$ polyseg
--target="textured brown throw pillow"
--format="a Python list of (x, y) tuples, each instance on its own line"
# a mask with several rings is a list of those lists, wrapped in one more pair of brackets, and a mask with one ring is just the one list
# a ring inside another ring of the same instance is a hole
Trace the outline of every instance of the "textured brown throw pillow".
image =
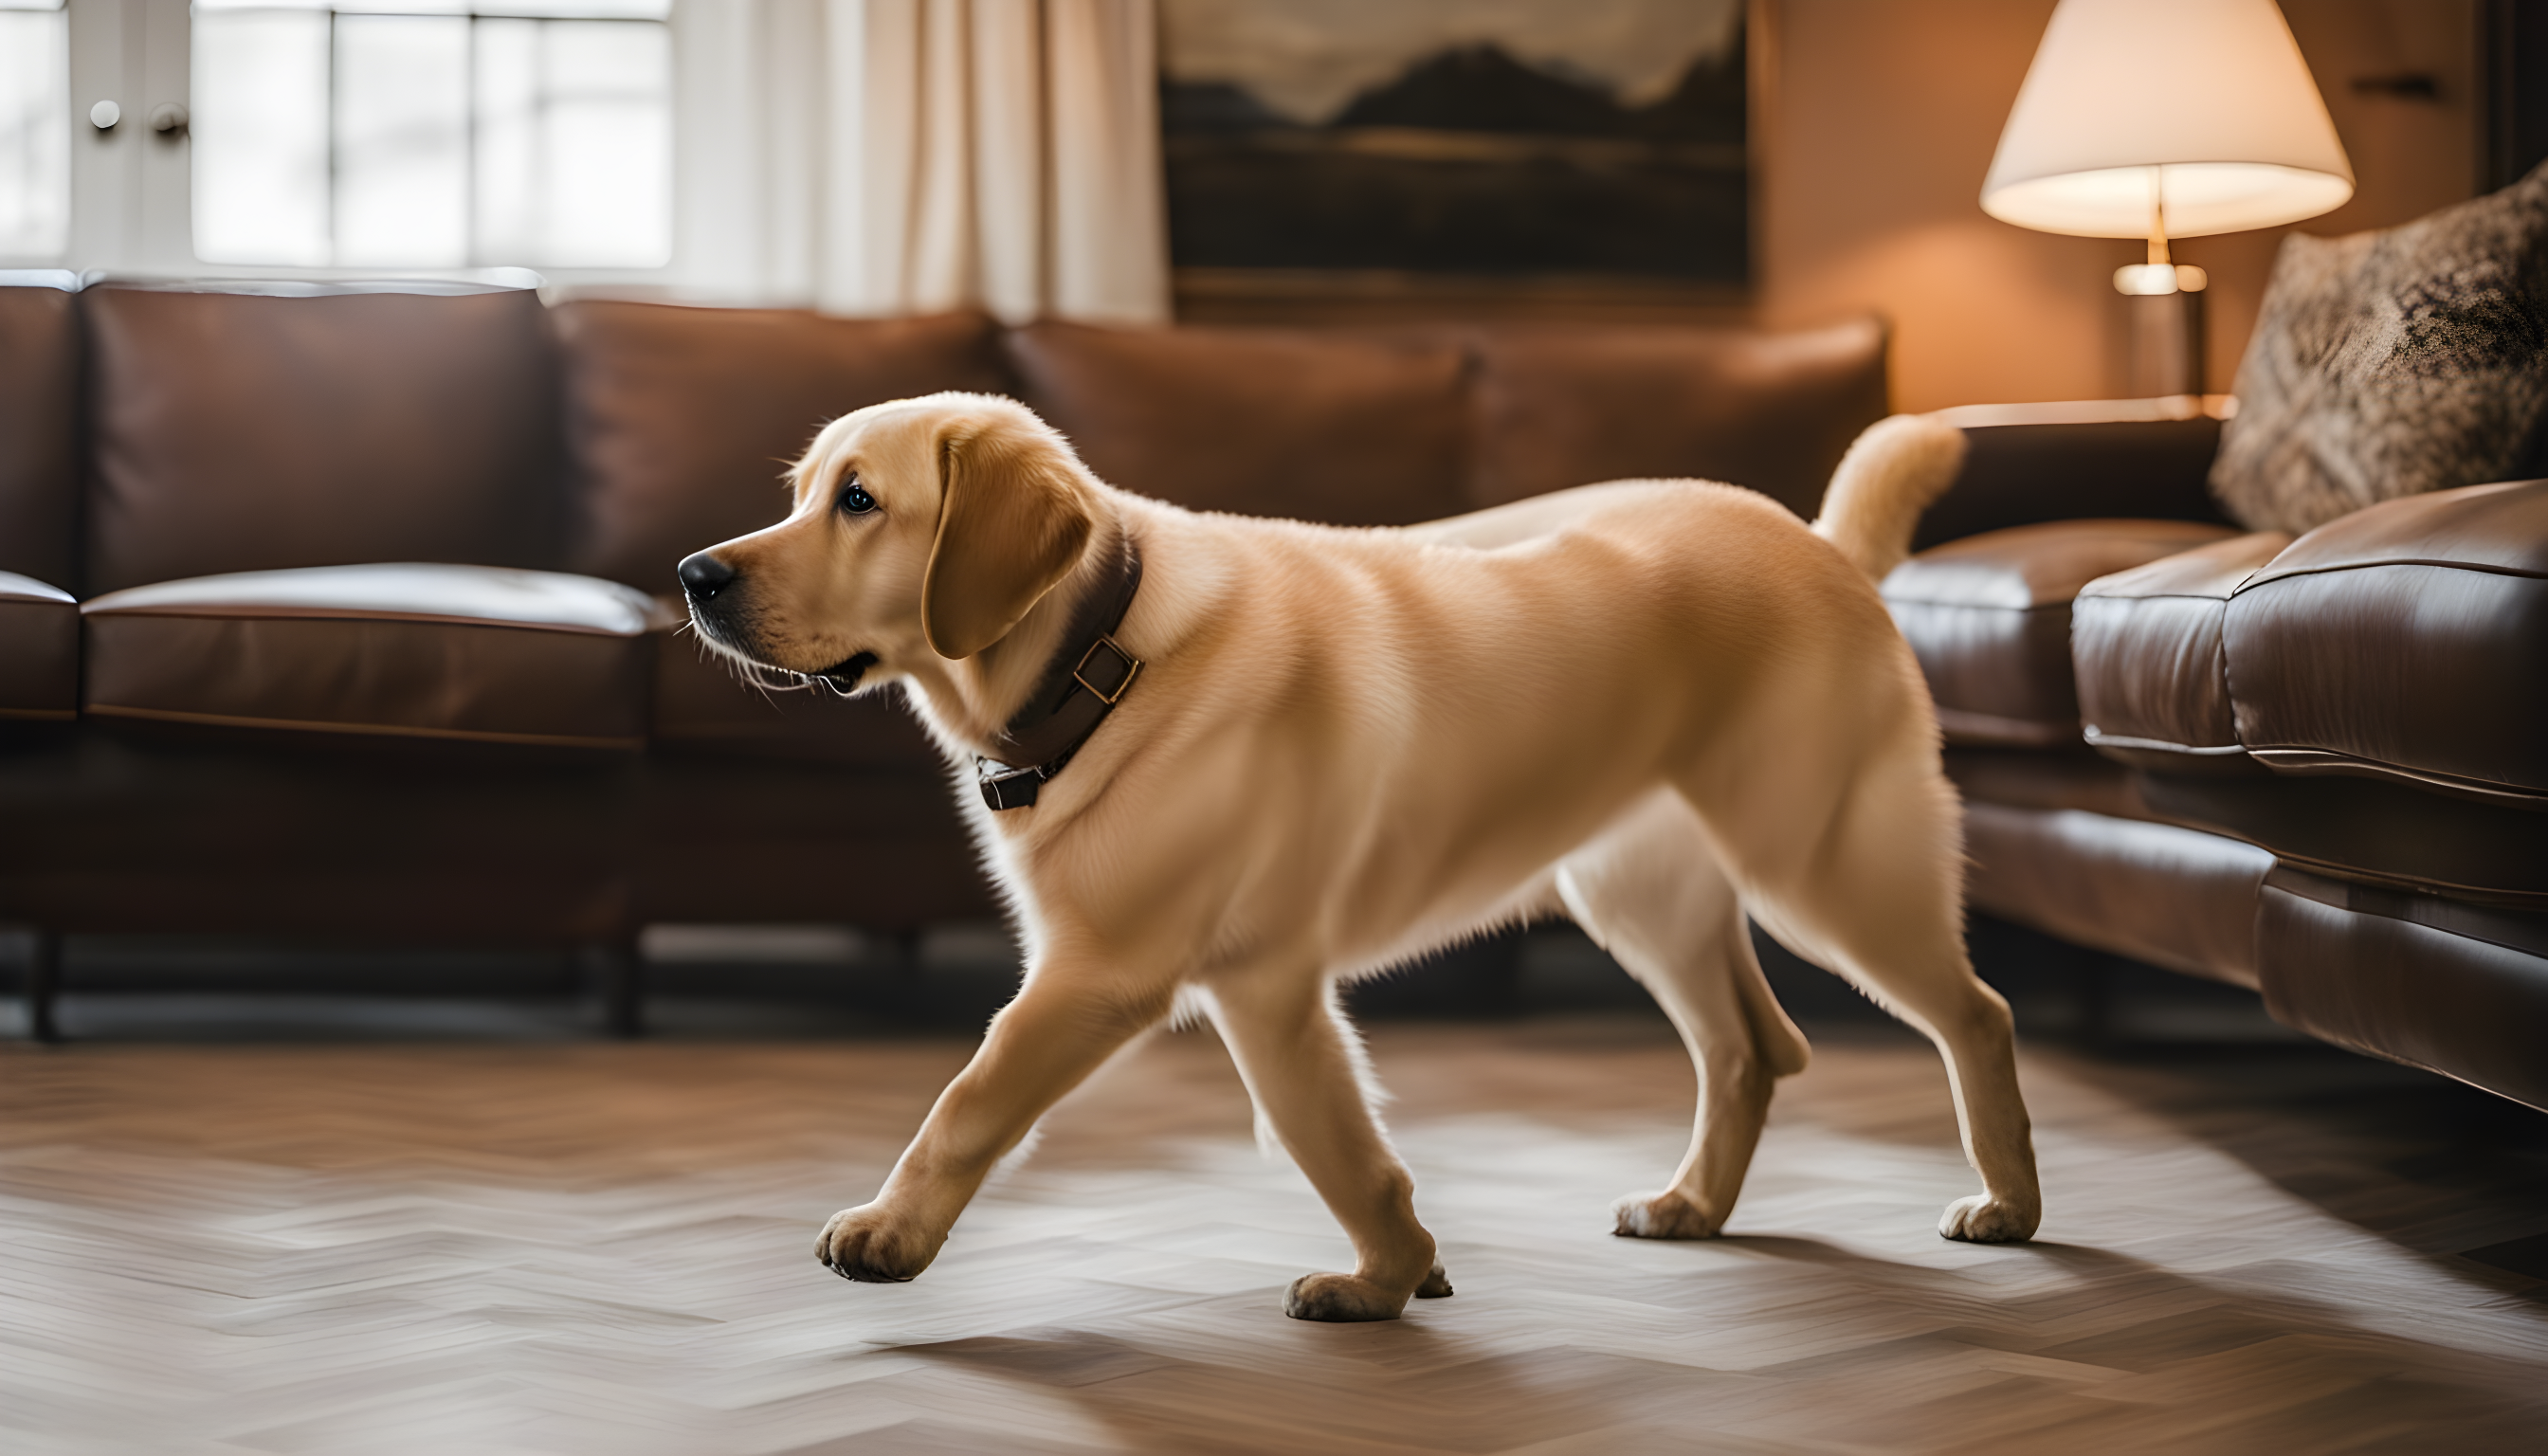
[(2283, 243), (2235, 387), (2240, 409), (2227, 426), (2211, 478), (2214, 492), (2230, 515), (2252, 529), (2302, 532), (2384, 500), (2510, 478), (2525, 461), (2548, 395), (2548, 164), (2516, 184), (2397, 228), (2326, 239), (2295, 234)]

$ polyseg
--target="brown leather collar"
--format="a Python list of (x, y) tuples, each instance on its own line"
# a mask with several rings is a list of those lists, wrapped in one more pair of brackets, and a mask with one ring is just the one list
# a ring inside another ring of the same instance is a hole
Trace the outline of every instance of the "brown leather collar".
[(1139, 554), (1128, 536), (1122, 542), (1120, 566), (1110, 586), (1093, 592), (1081, 602), (1035, 691), (993, 742), (998, 759), (976, 756), (980, 789), (989, 808), (998, 811), (1034, 805), (1043, 782), (1056, 775), (1130, 689), (1144, 665), (1116, 643), (1112, 634), (1119, 629), (1138, 590), (1142, 572)]

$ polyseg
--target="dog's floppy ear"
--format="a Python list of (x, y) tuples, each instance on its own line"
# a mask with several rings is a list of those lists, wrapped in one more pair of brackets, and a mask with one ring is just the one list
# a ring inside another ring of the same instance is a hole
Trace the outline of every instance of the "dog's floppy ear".
[(963, 660), (998, 642), (1076, 563), (1095, 525), (1084, 493), (1054, 442), (996, 418), (944, 436), (939, 451), (943, 492), (938, 530), (923, 585), (922, 625), (928, 643), (941, 657)]

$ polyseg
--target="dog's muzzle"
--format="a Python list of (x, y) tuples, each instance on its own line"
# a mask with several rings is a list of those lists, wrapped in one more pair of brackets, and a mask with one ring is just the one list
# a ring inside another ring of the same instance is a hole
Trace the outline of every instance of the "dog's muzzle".
[[(734, 630), (728, 613), (719, 611), (719, 601), (739, 580), (739, 571), (704, 550), (682, 559), (676, 570), (686, 596), (692, 622), (702, 636), (727, 650), (758, 662), (742, 635)], [(842, 696), (848, 696), (879, 660), (874, 653), (863, 651), (815, 673), (794, 675), (805, 681), (820, 682)], [(731, 596), (722, 604), (731, 608)]]

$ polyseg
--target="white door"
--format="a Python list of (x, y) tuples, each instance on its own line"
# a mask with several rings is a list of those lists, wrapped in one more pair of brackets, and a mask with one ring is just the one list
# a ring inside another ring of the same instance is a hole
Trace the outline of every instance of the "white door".
[(122, 271), (183, 271), (194, 263), (189, 234), (189, 6), (183, 0), (0, 0), (0, 268), (108, 269)]
[(136, 272), (186, 272), (195, 261), (190, 239), (189, 11), (187, 0), (67, 0), (70, 110), (70, 223), (66, 262), (71, 268)]

